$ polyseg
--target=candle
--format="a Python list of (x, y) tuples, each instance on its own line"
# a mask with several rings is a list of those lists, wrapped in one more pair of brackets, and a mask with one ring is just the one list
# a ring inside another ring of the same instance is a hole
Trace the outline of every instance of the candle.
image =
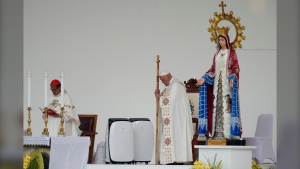
[(45, 92), (44, 90), (45, 94), (45, 107), (49, 106), (48, 105), (47, 100), (47, 90), (48, 92), (47, 87), (48, 89), (47, 79), (48, 75), (46, 69), (44, 72), (44, 80), (45, 82), (44, 83), (45, 87), (44, 85), (45, 89)]
[(28, 74), (28, 107), (30, 107), (30, 101), (31, 87), (31, 80), (30, 82), (31, 78), (30, 80), (31, 76), (31, 72), (29, 69)]
[(63, 83), (64, 74), (65, 73), (61, 72), (61, 106), (64, 107), (64, 81)]

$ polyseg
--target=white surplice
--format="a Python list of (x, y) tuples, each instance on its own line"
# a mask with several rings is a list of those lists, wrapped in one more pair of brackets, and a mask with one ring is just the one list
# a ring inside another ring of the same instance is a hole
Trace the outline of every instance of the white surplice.
[(159, 154), (160, 164), (166, 164), (175, 162), (179, 163), (184, 162), (190, 162), (193, 160), (192, 155), (192, 146), (191, 144), (193, 136), (194, 131), (192, 121), (190, 105), (186, 90), (183, 84), (176, 78), (172, 76), (170, 83), (161, 94), (160, 101), (159, 126), (159, 144), (160, 142)]
[[(75, 106), (72, 102), (70, 95), (66, 92), (64, 94), (64, 122), (65, 136), (78, 136), (82, 133), (80, 129), (79, 130), (80, 123), (79, 118), (75, 110)], [(61, 118), (59, 117), (53, 117), (49, 115), (48, 118), (48, 126), (49, 136), (58, 136), (58, 134), (60, 126)], [(48, 110), (49, 109), (53, 109), (56, 113), (61, 114), (61, 97), (59, 93), (58, 95), (54, 96), (54, 95), (49, 98)]]

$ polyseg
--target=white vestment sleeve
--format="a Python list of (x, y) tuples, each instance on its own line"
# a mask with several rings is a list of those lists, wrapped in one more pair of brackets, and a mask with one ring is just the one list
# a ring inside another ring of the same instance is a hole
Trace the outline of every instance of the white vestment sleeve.
[(79, 129), (77, 128), (81, 125), (80, 124), (79, 118), (75, 110), (75, 106), (74, 106), (70, 97), (69, 94), (65, 93), (64, 102), (64, 111), (65, 129), (66, 135), (73, 136), (79, 136), (81, 133)]
[[(80, 124), (79, 118), (75, 110), (75, 106), (74, 106), (70, 97), (68, 93), (65, 92), (64, 95), (64, 114), (63, 112), (64, 122), (65, 136), (78, 136), (82, 133), (81, 132), (79, 128)], [(48, 116), (49, 134), (49, 136), (57, 136), (58, 130), (59, 132), (61, 118), (57, 117)], [(56, 95), (58, 96), (54, 96), (50, 97), (49, 101), (48, 108), (53, 110), (54, 111), (59, 114), (61, 114), (61, 104), (60, 99), (61, 99), (60, 95)]]

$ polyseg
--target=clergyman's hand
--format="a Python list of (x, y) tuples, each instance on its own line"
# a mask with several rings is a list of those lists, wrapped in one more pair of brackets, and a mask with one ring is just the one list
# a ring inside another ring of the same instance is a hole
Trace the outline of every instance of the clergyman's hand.
[(155, 94), (155, 98), (159, 100), (160, 98), (160, 90), (158, 89), (156, 89), (154, 93)]
[(204, 78), (200, 78), (202, 79), (198, 79), (196, 85), (196, 86), (200, 86), (201, 85), (205, 82)]

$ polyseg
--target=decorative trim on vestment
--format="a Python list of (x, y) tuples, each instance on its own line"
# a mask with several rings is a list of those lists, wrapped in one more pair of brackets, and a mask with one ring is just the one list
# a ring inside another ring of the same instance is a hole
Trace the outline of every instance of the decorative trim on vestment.
[(210, 76), (206, 74), (201, 78), (204, 78), (205, 81), (204, 82), (200, 87), (199, 92), (199, 111), (198, 122), (199, 120), (198, 127), (198, 134), (207, 134), (208, 132), (208, 118), (207, 95), (207, 86), (209, 85), (213, 85), (214, 83), (214, 78), (210, 77)]
[(222, 71), (220, 71), (218, 83), (216, 106), (216, 115), (215, 119), (213, 139), (222, 140), (226, 139), (225, 138), (224, 134), (224, 130), (223, 126), (224, 124), (223, 111), (224, 110), (223, 105), (223, 92), (222, 87), (223, 89), (222, 80)]
[(167, 88), (163, 94), (161, 100), (162, 98), (162, 103), (161, 107), (162, 107), (163, 129), (163, 151), (164, 159), (166, 164), (174, 162), (172, 160), (172, 146), (171, 129), (171, 123), (172, 121), (170, 111), (170, 88)]
[(239, 108), (239, 96), (238, 89), (239, 83), (238, 85), (238, 80), (235, 75), (230, 75), (228, 81), (233, 80), (232, 95), (232, 104), (231, 119), (230, 126), (231, 124), (230, 133), (231, 135), (236, 136), (240, 136), (241, 134), (241, 124)]

